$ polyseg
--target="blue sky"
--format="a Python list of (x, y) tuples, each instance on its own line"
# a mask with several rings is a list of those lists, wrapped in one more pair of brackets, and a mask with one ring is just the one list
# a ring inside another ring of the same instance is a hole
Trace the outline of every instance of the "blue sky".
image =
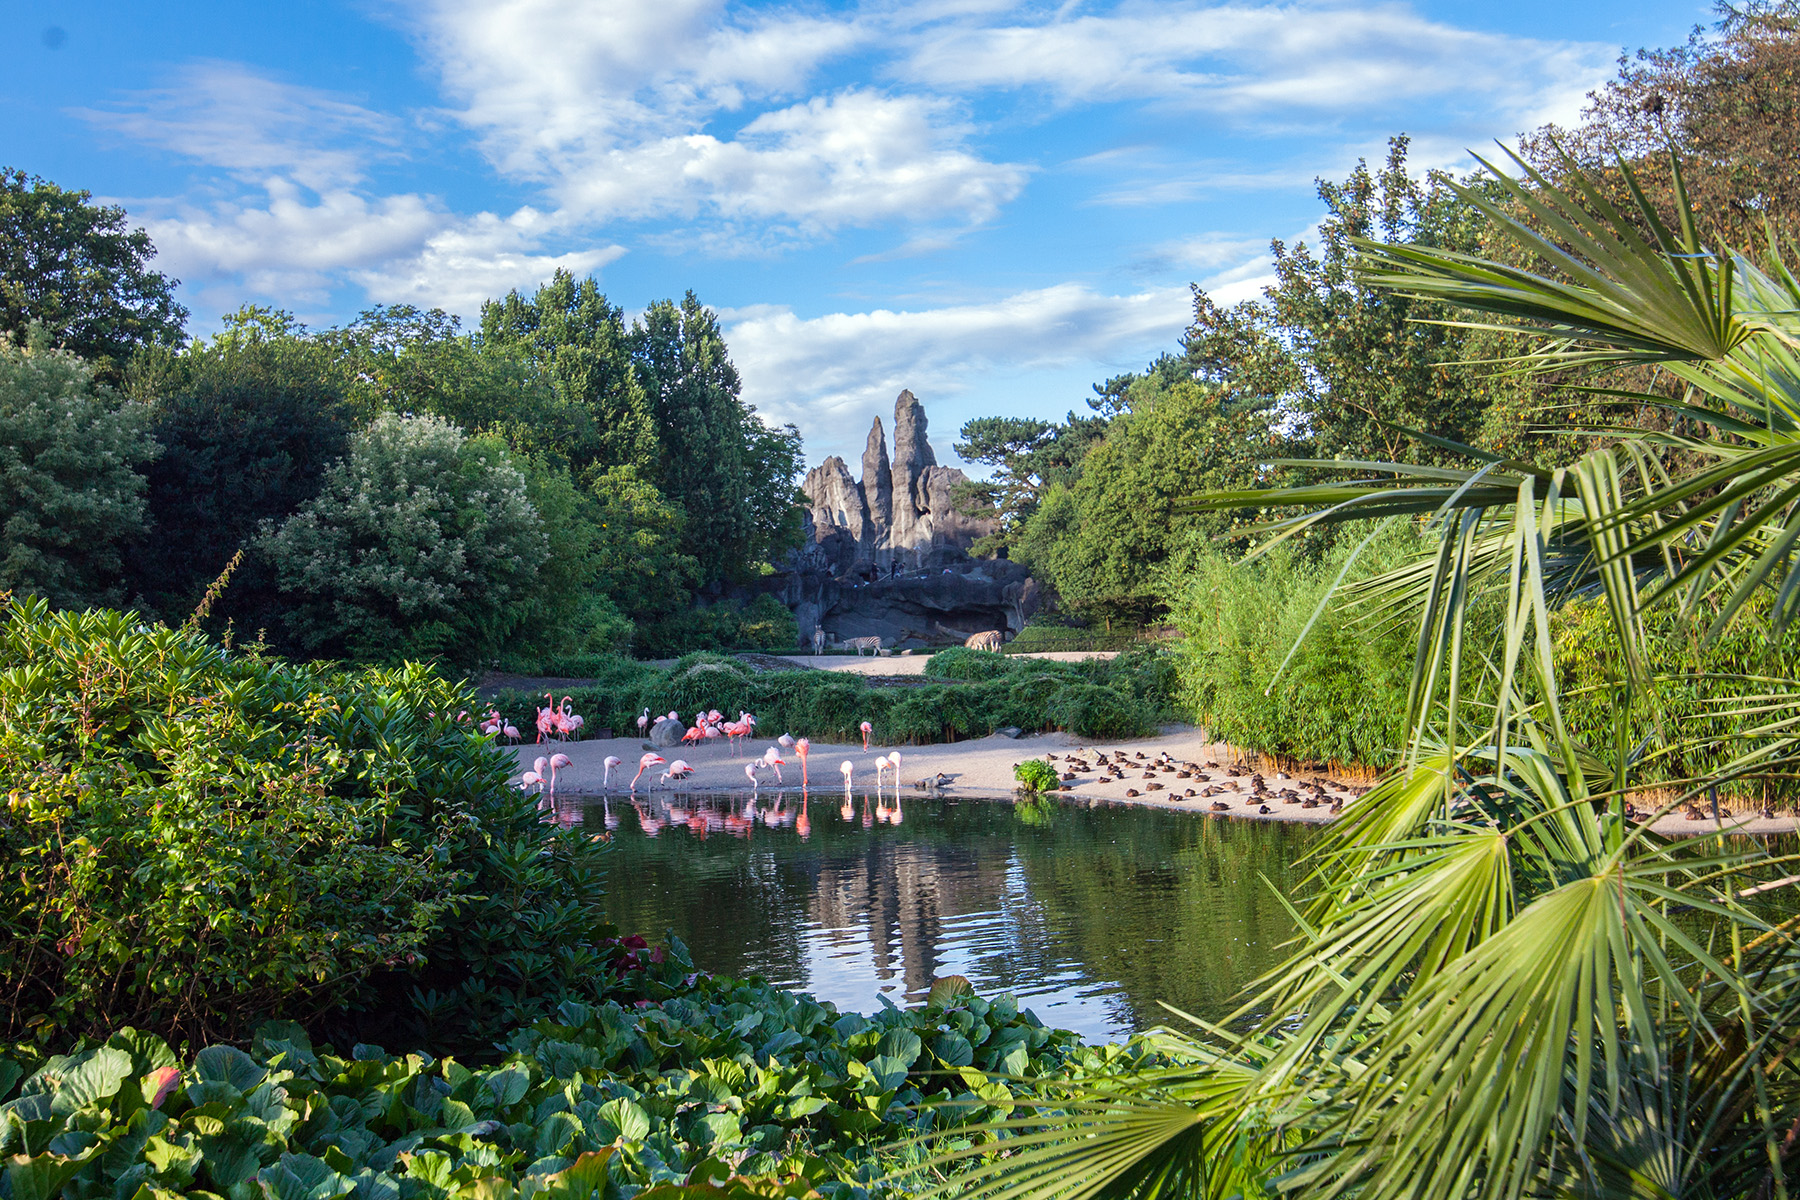
[(628, 311), (691, 288), (720, 313), (750, 401), (804, 433), (808, 459), (859, 452), (870, 420), (908, 386), (926, 402), (941, 457), (964, 419), (994, 413), (1060, 417), (1101, 380), (1175, 347), (1190, 312), (1190, 282), (1225, 300), (1252, 295), (1267, 274), (1267, 241), (1304, 238), (1320, 214), (1312, 181), (1381, 157), (1390, 134), (1411, 134), (1417, 166), (1466, 166), (1466, 152), (1551, 120), (1569, 122), (1622, 50), (1676, 43), (1711, 5), (1664, 0), (1480, 3), (1009, 3), (1002, 0), (896, 0), (866, 4), (736, 4), (702, 0), (312, 0), (303, 4), (9, 0), (0, 10), (10, 69), (0, 87), (0, 161), (122, 204), (151, 231), (201, 335), (243, 302), (275, 303), (325, 326), (381, 301), (444, 307), (472, 320), (483, 298), (534, 285), (558, 266), (594, 276)]

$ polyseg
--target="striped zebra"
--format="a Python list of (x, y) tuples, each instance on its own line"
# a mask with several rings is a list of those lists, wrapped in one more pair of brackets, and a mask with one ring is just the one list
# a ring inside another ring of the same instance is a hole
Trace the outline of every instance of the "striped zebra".
[(977, 633), (970, 636), (963, 642), (966, 648), (999, 652), (1004, 640), (1003, 633), (998, 630), (990, 630)]
[(862, 655), (863, 650), (867, 649), (878, 656), (882, 648), (882, 639), (879, 635), (844, 639), (842, 645), (852, 648), (856, 651), (858, 658)]

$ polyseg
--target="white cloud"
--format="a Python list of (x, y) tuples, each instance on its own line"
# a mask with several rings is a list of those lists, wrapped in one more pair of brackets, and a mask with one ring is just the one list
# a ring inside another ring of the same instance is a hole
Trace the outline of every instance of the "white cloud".
[(989, 26), (951, 21), (919, 35), (902, 70), (912, 82), (957, 89), (1028, 88), (1047, 90), (1065, 103), (1124, 100), (1164, 101), (1243, 118), (1287, 117), (1301, 110), (1343, 115), (1437, 95), (1475, 104), (1488, 112), (1534, 112), (1547, 93), (1591, 86), (1610, 68), (1616, 47), (1533, 40), (1471, 30), (1436, 22), (1400, 5), (1252, 4), (1191, 5), (1128, 3), (1104, 15)]
[(159, 147), (235, 174), (256, 177), (278, 173), (314, 190), (358, 182), (370, 157), (390, 155), (399, 141), (399, 121), (366, 108), (341, 95), (275, 80), (238, 63), (207, 61), (187, 65), (176, 72), (169, 87), (134, 92), (105, 107), (73, 109), (73, 115), (135, 144)]
[[(986, 160), (969, 146), (975, 131), (953, 99), (852, 88), (800, 98), (820, 64), (867, 44), (876, 27), (858, 16), (834, 20), (783, 12), (736, 21), (714, 0), (594, 5), (565, 0), (436, 0), (420, 9), (428, 28), (421, 41), (440, 67), (446, 91), (464, 104), (457, 116), (480, 135), (490, 160), (504, 173), (542, 183), (573, 220), (672, 218), (776, 223), (798, 236), (879, 223), (976, 225), (987, 221), (1025, 186), (1025, 167)], [(765, 108), (732, 132), (719, 127), (752, 102)]]
[(1124, 296), (1102, 294), (1080, 284), (1070, 283), (1009, 295), (991, 302), (913, 311), (878, 310), (803, 318), (781, 305), (728, 312), (726, 336), (743, 379), (745, 397), (777, 421), (793, 421), (803, 429), (830, 429), (836, 419), (891, 400), (902, 387), (941, 395), (961, 391), (980, 376), (997, 372), (1012, 373), (1086, 362), (1138, 363), (1173, 342), (1188, 323), (1192, 305), (1187, 288), (1161, 288)]

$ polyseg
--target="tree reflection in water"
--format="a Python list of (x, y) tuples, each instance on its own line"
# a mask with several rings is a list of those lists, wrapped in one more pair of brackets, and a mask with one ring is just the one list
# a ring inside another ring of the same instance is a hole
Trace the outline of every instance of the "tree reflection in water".
[(921, 1003), (935, 976), (961, 973), (983, 994), (1014, 993), (1046, 1021), (1100, 1040), (1175, 1020), (1158, 1001), (1210, 1019), (1227, 1014), (1237, 990), (1277, 962), (1295, 928), (1275, 892), (1294, 896), (1304, 873), (1297, 864), (1316, 832), (1300, 826), (1228, 820), (1118, 805), (906, 798), (904, 823), (863, 818), (894, 808), (863, 795), (845, 819), (835, 799), (807, 809), (796, 790), (756, 798), (656, 792), (621, 810), (596, 798), (560, 798), (556, 819), (601, 833), (611, 815), (616, 841), (608, 883), (607, 914), (624, 932), (677, 933), (705, 968), (735, 976), (759, 975), (859, 1011), (876, 1008), (882, 995), (899, 1004)]

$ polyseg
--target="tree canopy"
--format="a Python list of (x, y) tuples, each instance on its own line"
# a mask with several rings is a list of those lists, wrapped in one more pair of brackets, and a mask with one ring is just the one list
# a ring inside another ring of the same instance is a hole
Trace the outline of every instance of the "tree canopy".
[(97, 377), (110, 382), (136, 347), (179, 344), (189, 312), (173, 298), (178, 282), (148, 268), (156, 250), (144, 229), (129, 229), (124, 208), (93, 204), (87, 190), (68, 190), (19, 170), (0, 168), (0, 332), (23, 344), (32, 325), (42, 326), (53, 344), (91, 362)]

